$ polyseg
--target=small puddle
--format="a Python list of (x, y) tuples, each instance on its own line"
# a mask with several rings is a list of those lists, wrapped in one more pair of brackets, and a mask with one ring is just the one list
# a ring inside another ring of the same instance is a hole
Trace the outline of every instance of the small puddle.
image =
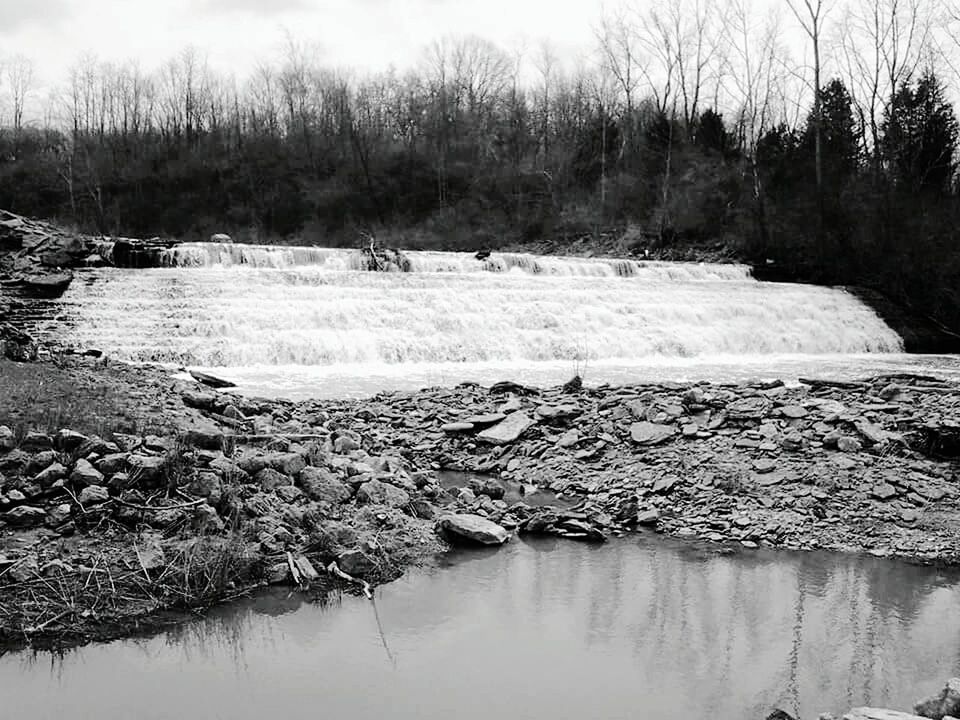
[(532, 507), (537, 507), (549, 505), (561, 509), (570, 509), (581, 502), (581, 498), (573, 496), (558, 497), (554, 492), (526, 483), (502, 479), (495, 476), (460, 471), (446, 470), (440, 470), (436, 475), (441, 486), (455, 495), (459, 489), (469, 487), (472, 480), (483, 481), (493, 479), (504, 487), (505, 493), (503, 499), (509, 506), (515, 503), (522, 502)]

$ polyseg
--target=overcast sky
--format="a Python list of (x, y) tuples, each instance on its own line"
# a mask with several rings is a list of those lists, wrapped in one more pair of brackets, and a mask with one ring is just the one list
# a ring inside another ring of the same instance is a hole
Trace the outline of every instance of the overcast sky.
[(593, 26), (600, 17), (601, 2), (577, 0), (0, 0), (0, 57), (21, 53), (35, 61), (37, 86), (59, 85), (78, 56), (89, 51), (102, 60), (139, 59), (145, 69), (154, 67), (191, 44), (205, 53), (212, 67), (244, 74), (260, 60), (276, 57), (288, 32), (299, 41), (318, 43), (326, 64), (377, 70), (392, 64), (405, 68), (418, 58), (424, 45), (443, 35), (474, 33), (511, 49), (524, 42), (534, 48), (542, 38), (550, 38), (563, 54), (590, 46)]

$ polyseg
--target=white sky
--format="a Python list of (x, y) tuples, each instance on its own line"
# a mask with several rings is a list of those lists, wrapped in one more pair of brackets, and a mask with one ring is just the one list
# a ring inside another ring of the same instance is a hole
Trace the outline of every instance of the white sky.
[(296, 40), (320, 45), (324, 64), (368, 70), (385, 69), (391, 62), (402, 69), (417, 60), (424, 45), (446, 34), (476, 34), (510, 49), (525, 43), (531, 50), (544, 38), (549, 38), (561, 53), (571, 53), (590, 47), (593, 27), (601, 14), (600, 0), (357, 0), (0, 0), (0, 57), (21, 53), (34, 61), (37, 86), (56, 86), (66, 78), (68, 68), (86, 51), (107, 62), (138, 58), (144, 69), (154, 68), (190, 44), (205, 54), (212, 68), (245, 74), (260, 60), (269, 60), (278, 54), (288, 31)]

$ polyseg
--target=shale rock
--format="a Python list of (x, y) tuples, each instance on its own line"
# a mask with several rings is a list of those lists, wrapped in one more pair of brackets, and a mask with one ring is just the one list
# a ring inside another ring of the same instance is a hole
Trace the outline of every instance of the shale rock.
[(439, 527), (454, 538), (485, 545), (499, 545), (505, 543), (510, 536), (505, 529), (496, 523), (474, 514), (455, 514), (441, 517)]

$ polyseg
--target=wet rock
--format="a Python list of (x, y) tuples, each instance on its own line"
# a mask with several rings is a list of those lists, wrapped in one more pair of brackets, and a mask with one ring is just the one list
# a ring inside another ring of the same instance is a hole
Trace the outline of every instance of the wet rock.
[(516, 411), (495, 425), (479, 433), (478, 438), (494, 445), (506, 445), (514, 442), (536, 422), (521, 411)]
[(476, 495), (485, 495), (495, 500), (504, 498), (505, 493), (505, 489), (503, 485), (493, 478), (485, 477), (481, 478), (473, 478), (469, 481), (468, 486)]
[(26, 528), (35, 527), (44, 523), (47, 516), (46, 510), (38, 507), (26, 505), (22, 505), (11, 510), (5, 513), (2, 517), (11, 527), (20, 528)]
[(307, 497), (312, 500), (339, 504), (347, 501), (352, 497), (353, 493), (351, 486), (343, 482), (330, 472), (321, 468), (307, 467), (300, 472), (298, 483)]
[(485, 545), (499, 545), (505, 543), (510, 536), (504, 528), (489, 520), (474, 514), (456, 514), (443, 516), (439, 522), (439, 527), (450, 536), (467, 541)]
[(109, 494), (107, 488), (101, 485), (89, 485), (83, 488), (78, 497), (80, 503), (85, 506), (103, 503), (109, 500)]
[(104, 475), (97, 470), (91, 463), (84, 459), (79, 459), (70, 475), (70, 480), (77, 485), (87, 486), (104, 484)]
[(675, 433), (675, 428), (671, 426), (644, 421), (631, 424), (630, 432), (632, 441), (639, 445), (648, 446), (652, 446), (661, 444), (672, 438)]
[(576, 519), (564, 519), (557, 525), (560, 536), (570, 539), (582, 540), (589, 542), (605, 542), (607, 538), (599, 529), (583, 521)]
[(918, 702), (914, 707), (914, 712), (918, 715), (936, 720), (940, 720), (946, 716), (960, 716), (960, 678), (951, 678), (939, 693)]
[(404, 507), (409, 503), (410, 497), (405, 491), (378, 480), (371, 480), (361, 485), (357, 492), (357, 502), (364, 504), (372, 504), (387, 505), (391, 507)]

